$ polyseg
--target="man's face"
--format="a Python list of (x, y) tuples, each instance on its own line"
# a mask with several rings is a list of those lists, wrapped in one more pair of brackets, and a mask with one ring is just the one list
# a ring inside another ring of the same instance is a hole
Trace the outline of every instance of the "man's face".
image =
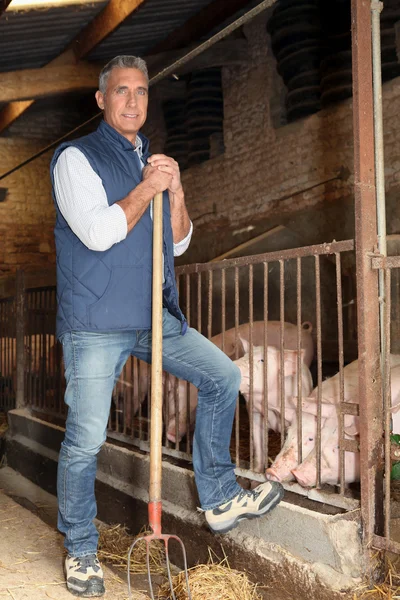
[(111, 72), (108, 79), (106, 92), (103, 94), (99, 91), (96, 92), (96, 100), (100, 109), (104, 110), (104, 120), (121, 134), (134, 144), (138, 132), (146, 120), (148, 103), (148, 83), (146, 77), (140, 70), (133, 68), (114, 68)]

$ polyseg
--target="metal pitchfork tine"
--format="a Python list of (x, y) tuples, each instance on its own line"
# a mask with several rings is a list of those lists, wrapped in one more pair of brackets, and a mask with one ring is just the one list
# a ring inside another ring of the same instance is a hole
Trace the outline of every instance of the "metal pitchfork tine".
[(132, 551), (137, 543), (143, 539), (146, 543), (146, 563), (151, 599), (155, 600), (151, 576), (150, 561), (150, 543), (155, 540), (161, 540), (165, 543), (166, 564), (172, 600), (176, 600), (172, 580), (169, 557), (169, 540), (174, 539), (181, 545), (183, 553), (184, 570), (187, 588), (188, 600), (191, 600), (188, 575), (186, 551), (183, 542), (179, 537), (174, 535), (162, 534), (161, 525), (162, 504), (161, 499), (162, 477), (162, 263), (163, 227), (162, 218), (163, 202), (162, 193), (155, 194), (153, 206), (153, 253), (152, 308), (152, 337), (151, 396), (150, 454), (150, 477), (148, 510), (149, 524), (153, 533), (139, 538), (131, 545), (128, 555), (128, 587), (129, 599), (132, 600), (130, 577), (130, 563)]

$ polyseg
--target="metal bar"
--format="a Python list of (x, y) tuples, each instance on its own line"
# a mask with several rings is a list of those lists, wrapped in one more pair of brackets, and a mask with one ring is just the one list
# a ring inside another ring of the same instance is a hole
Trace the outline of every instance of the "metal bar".
[[(219, 41), (223, 39), (237, 29), (274, 4), (277, 0), (263, 0), (260, 4), (250, 10), (235, 21), (213, 36), (177, 60), (167, 67), (161, 70), (157, 75), (153, 76), (149, 79), (149, 87), (155, 84), (159, 81), (174, 73), (182, 66), (206, 50)], [(80, 125), (59, 138), (15, 167), (0, 176), (0, 181), (57, 146), (63, 141), (102, 115), (102, 113), (98, 113)]]
[(213, 275), (212, 271), (209, 271), (208, 276), (208, 312), (207, 333), (207, 337), (210, 339), (212, 336), (212, 304), (213, 282)]
[[(352, 51), (353, 95), (354, 171), (356, 250), (358, 339), (360, 423), (360, 429), (363, 433), (360, 438), (361, 502), (361, 513), (363, 529), (364, 547), (368, 549), (373, 533), (382, 531), (382, 481), (383, 477), (382, 448), (383, 429), (382, 388), (380, 367), (378, 285), (378, 274), (372, 270), (370, 257), (374, 250), (377, 234), (375, 192), (374, 140), (372, 76), (371, 22), (370, 4), (365, 0), (352, 0)], [(370, 551), (366, 550), (366, 561), (370, 559)]]
[(254, 282), (253, 269), (253, 265), (249, 265), (249, 325), (250, 329), (249, 334), (249, 375), (250, 379), (249, 408), (250, 436), (250, 469), (254, 470), (254, 391), (254, 364), (253, 341), (253, 288)]
[(197, 273), (197, 328), (199, 332), (201, 332), (202, 324), (202, 313), (201, 315), (202, 309), (202, 282), (201, 273)]
[[(238, 357), (238, 338), (239, 316), (239, 270), (236, 266), (234, 269), (234, 281), (235, 289), (234, 296), (235, 318), (235, 359), (239, 358)], [(235, 462), (238, 466), (240, 462), (240, 414), (239, 395), (236, 403), (235, 420)]]
[(391, 492), (390, 488), (391, 482), (391, 444), (390, 435), (392, 430), (391, 395), (391, 376), (390, 361), (391, 335), (391, 322), (390, 318), (391, 312), (391, 270), (387, 269), (383, 271), (385, 288), (385, 296), (386, 300), (384, 314), (385, 319), (382, 325), (382, 334), (384, 342), (384, 347), (382, 350), (382, 376), (384, 380), (383, 390), (384, 410), (385, 422), (384, 426), (385, 430), (385, 471), (384, 484), (385, 488), (384, 501), (384, 533), (386, 538), (390, 539), (391, 503)]
[(240, 266), (246, 266), (250, 264), (256, 264), (266, 262), (275, 262), (282, 260), (318, 255), (326, 255), (333, 254), (337, 252), (354, 251), (354, 240), (346, 240), (344, 241), (320, 244), (292, 249), (277, 251), (255, 255), (234, 258), (212, 263), (194, 263), (190, 265), (185, 265), (176, 267), (176, 274), (182, 274), (188, 272), (193, 272), (212, 271), (221, 269), (222, 265), (226, 268)]
[(371, 260), (372, 268), (375, 269), (398, 268), (400, 268), (400, 256), (391, 256), (387, 257), (379, 256), (373, 256)]
[(16, 408), (23, 408), (25, 405), (25, 391), (24, 387), (25, 381), (25, 341), (24, 337), (25, 331), (25, 300), (24, 277), (24, 273), (22, 270), (18, 270), (16, 276)]
[(216, 43), (221, 40), (268, 8), (274, 4), (276, 0), (263, 0), (262, 2), (216, 34), (189, 52), (183, 57), (178, 59), (169, 66), (162, 70), (155, 76), (151, 78), (151, 84), (154, 84), (168, 76), (175, 73), (179, 68), (206, 50)]
[[(301, 344), (302, 340), (301, 336), (302, 332), (301, 321), (302, 306), (301, 287), (301, 258), (296, 258), (297, 267), (296, 280), (297, 292), (296, 296), (297, 300), (297, 349), (298, 355), (297, 359), (298, 361), (297, 365), (298, 377), (297, 376), (298, 385), (297, 394), (298, 398), (297, 405), (298, 407), (302, 406), (302, 362), (303, 358), (301, 352)], [(300, 411), (299, 409), (297, 420), (298, 450), (298, 462), (300, 465), (303, 459), (302, 454), (302, 419), (300, 415)]]
[[(375, 175), (377, 219), (378, 245), (379, 254), (386, 256), (387, 252), (386, 227), (385, 184), (384, 161), (383, 115), (382, 104), (382, 75), (381, 52), (380, 15), (383, 8), (383, 2), (374, 0), (371, 3), (372, 48), (373, 99), (374, 120)], [(381, 296), (384, 292), (383, 273), (382, 278), (380, 292)]]
[[(285, 489), (286, 490), (307, 498), (311, 500), (337, 507), (347, 511), (356, 510), (361, 506), (357, 499), (312, 488), (305, 488), (296, 483), (284, 482), (282, 484)], [(265, 477), (263, 473), (254, 473), (249, 470), (236, 467), (235, 470), (236, 475), (256, 481), (263, 482), (265, 481)]]
[(381, 537), (377, 535), (372, 535), (371, 540), (371, 547), (380, 550), (388, 551), (398, 555), (400, 554), (400, 543), (396, 541), (390, 540), (387, 538)]
[(318, 388), (317, 399), (317, 441), (316, 452), (317, 472), (316, 485), (318, 489), (321, 485), (321, 439), (322, 421), (321, 417), (322, 401), (322, 360), (321, 309), (321, 292), (320, 269), (320, 265), (319, 256), (315, 256), (315, 282), (316, 304), (317, 345), (317, 384)]
[(281, 446), (283, 446), (285, 437), (285, 393), (284, 376), (285, 378), (284, 367), (285, 360), (284, 353), (284, 329), (285, 307), (285, 282), (284, 278), (285, 274), (285, 265), (283, 260), (279, 260), (280, 278), (280, 354), (279, 384), (280, 409), (281, 415), (280, 414), (281, 438)]
[(264, 263), (264, 387), (264, 450), (264, 464), (266, 469), (269, 465), (268, 460), (269, 451), (268, 449), (269, 443), (269, 437), (268, 410), (269, 406), (268, 387), (268, 329), (267, 325), (268, 321), (268, 263)]
[[(341, 270), (340, 253), (335, 253), (336, 273), (337, 304), (338, 326), (338, 336), (339, 380), (340, 406), (341, 408), (344, 401), (344, 374), (343, 370), (344, 366), (344, 355), (343, 332), (343, 306), (342, 295)], [(343, 448), (344, 432), (344, 414), (340, 409), (339, 420), (339, 472), (340, 492), (343, 494), (345, 490), (345, 453)]]
[(226, 319), (226, 270), (222, 268), (221, 275), (221, 325), (222, 341), (222, 345), (221, 349), (225, 352), (225, 341)]

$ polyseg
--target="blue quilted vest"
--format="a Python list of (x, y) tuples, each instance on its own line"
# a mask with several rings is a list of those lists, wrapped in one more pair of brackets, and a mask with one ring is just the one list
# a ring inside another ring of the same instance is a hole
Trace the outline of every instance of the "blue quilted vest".
[[(153, 226), (149, 207), (125, 239), (105, 251), (94, 251), (87, 248), (72, 231), (60, 211), (55, 200), (56, 210), (55, 236), (57, 263), (57, 337), (68, 331), (104, 332), (151, 328), (152, 276), (152, 232)], [(79, 139), (61, 144), (55, 151), (50, 168), (53, 190), (53, 197), (55, 201), (53, 171), (60, 153), (68, 146), (75, 146), (85, 155), (93, 169), (101, 179), (106, 192), (109, 205), (124, 198), (141, 180), (141, 167), (139, 158), (131, 143), (103, 120), (96, 131)], [(182, 322), (182, 334), (186, 331), (187, 324), (178, 304), (178, 297), (174, 273), (173, 238), (171, 225), (169, 197), (165, 191), (163, 198), (164, 276), (163, 302), (165, 307)], [(143, 162), (149, 155), (147, 139), (139, 133), (143, 146)]]

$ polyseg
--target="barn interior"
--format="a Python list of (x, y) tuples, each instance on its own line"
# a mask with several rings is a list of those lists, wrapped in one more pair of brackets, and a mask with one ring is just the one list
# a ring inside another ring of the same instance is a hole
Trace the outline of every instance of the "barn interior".
[[(0, 0), (0, 272), (0, 409), (8, 414), (9, 429), (2, 450), (9, 466), (52, 494), (65, 415), (61, 350), (55, 341), (55, 278), (54, 209), (49, 172), (51, 156), (60, 142), (93, 132), (102, 118), (94, 98), (101, 67), (116, 55), (136, 55), (146, 58), (150, 76), (149, 113), (142, 132), (149, 138), (152, 152), (169, 154), (179, 162), (187, 205), (194, 228), (190, 247), (176, 262), (181, 304), (191, 325), (210, 338), (246, 323), (274, 321), (296, 325), (298, 342), (303, 322), (309, 324), (315, 352), (310, 367), (314, 388), (361, 356), (359, 415), (365, 425), (362, 435), (339, 442), (342, 457), (361, 452), (361, 479), (347, 483), (343, 466), (336, 486), (319, 482), (310, 489), (295, 483), (286, 484), (286, 501), (265, 523), (242, 527), (224, 543), (233, 565), (244, 566), (261, 583), (283, 579), (275, 597), (287, 598), (287, 586), (301, 584), (297, 597), (353, 598), (355, 587), (372, 573), (371, 548), (400, 554), (400, 514), (395, 485), (388, 475), (394, 461), (390, 446), (390, 433), (398, 433), (385, 420), (383, 399), (390, 383), (380, 373), (379, 352), (400, 354), (400, 304), (399, 300), (400, 210), (397, 200), (400, 186), (400, 0), (371, 3), (361, 0), (96, 0)], [(137, 363), (123, 372), (133, 391), (117, 384), (106, 445), (100, 454), (98, 479), (99, 513), (104, 522), (115, 523), (115, 513), (135, 532), (146, 519), (146, 490), (148, 483), (148, 390), (139, 390)], [(166, 522), (185, 540), (191, 565), (218, 545), (196, 516), (196, 496), (191, 465), (191, 437), (188, 433), (175, 443), (163, 440)], [(254, 470), (253, 433), (242, 398), (232, 444), (232, 456), (245, 485), (264, 478)], [(380, 105), (373, 94), (374, 51), (379, 46), (381, 89)], [(270, 432), (265, 459), (274, 458), (284, 441), (284, 433)], [(375, 191), (383, 190), (385, 230), (376, 225)], [(384, 315), (377, 270), (386, 274)], [(131, 409), (135, 389), (144, 396), (135, 416)], [(381, 236), (386, 240), (388, 258), (382, 258)], [(377, 14), (380, 28), (370, 39)], [(372, 388), (368, 376), (379, 382), (380, 388)], [(346, 405), (341, 415), (356, 414)], [(383, 114), (382, 133), (379, 129), (379, 111)]]

